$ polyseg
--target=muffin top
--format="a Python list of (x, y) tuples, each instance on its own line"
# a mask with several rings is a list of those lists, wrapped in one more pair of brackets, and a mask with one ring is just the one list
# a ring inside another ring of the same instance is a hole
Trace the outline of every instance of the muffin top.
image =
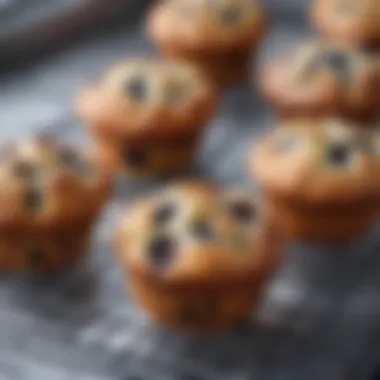
[(122, 138), (136, 139), (173, 138), (196, 132), (212, 117), (216, 104), (216, 90), (195, 68), (186, 63), (178, 61), (141, 58), (128, 61), (119, 64), (108, 71), (99, 82), (87, 88), (81, 95), (78, 102), (78, 111), (80, 115), (99, 135), (115, 135)]
[(314, 4), (312, 8), (312, 19), (315, 25), (322, 30), (328, 36), (341, 41), (353, 42), (359, 44), (375, 42), (379, 42), (380, 36), (380, 9), (378, 0), (314, 0)]
[(378, 197), (379, 191), (380, 178), (378, 174), (380, 158), (378, 131), (364, 129), (360, 126), (336, 119), (323, 118), (304, 119), (300, 118), (283, 122), (280, 127), (272, 132), (261, 141), (253, 153), (251, 167), (262, 188), (274, 196), (290, 199), (302, 205), (319, 206), (332, 206), (372, 202)]
[(377, 110), (379, 103), (377, 94), (380, 89), (380, 69), (378, 56), (340, 44), (335, 44), (318, 40), (301, 44), (278, 59), (266, 65), (263, 71), (262, 88), (265, 95), (274, 105), (293, 111), (327, 114), (341, 111), (362, 110)]
[(155, 5), (148, 19), (148, 30), (153, 40), (169, 49), (199, 52), (225, 52), (225, 50), (243, 50), (250, 49), (252, 45), (260, 39), (265, 29), (266, 19), (258, 0), (164, 0)]
[(169, 285), (200, 284), (216, 284), (228, 281), (247, 281), (247, 277), (259, 278), (275, 265), (278, 253), (273, 248), (274, 240), (267, 238), (274, 230), (264, 228), (264, 218), (259, 207), (253, 198), (239, 190), (221, 191), (209, 183), (195, 182), (177, 184), (136, 204), (123, 219), (115, 239), (115, 247), (124, 265), (130, 270)]
[(32, 139), (15, 144), (3, 145), (0, 149), (0, 229), (27, 229), (31, 232), (46, 228), (58, 229), (82, 223), (94, 217), (105, 200), (109, 187), (109, 180), (106, 174), (102, 173), (97, 166), (96, 161), (91, 155), (70, 145), (46, 136)]

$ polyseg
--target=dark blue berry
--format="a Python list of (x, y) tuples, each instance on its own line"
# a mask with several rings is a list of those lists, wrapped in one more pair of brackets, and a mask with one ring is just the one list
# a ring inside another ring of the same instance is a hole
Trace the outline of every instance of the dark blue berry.
[(148, 89), (146, 80), (141, 76), (137, 76), (137, 77), (131, 79), (126, 83), (125, 88), (125, 92), (135, 100), (139, 101), (143, 101), (146, 100), (148, 93)]
[(210, 240), (214, 240), (216, 236), (215, 237), (215, 232), (211, 225), (205, 220), (200, 219), (194, 222), (191, 227), (191, 231), (193, 236), (199, 239), (208, 241)]
[(244, 223), (248, 223), (254, 220), (256, 216), (256, 211), (254, 207), (248, 202), (242, 201), (238, 201), (240, 202), (235, 202), (230, 205), (229, 208), (231, 215), (237, 220)]
[(146, 166), (148, 159), (146, 152), (139, 148), (135, 148), (129, 147), (124, 150), (124, 161), (129, 165), (136, 168), (141, 168)]
[(156, 225), (159, 226), (163, 225), (167, 223), (172, 219), (175, 214), (176, 209), (174, 205), (170, 204), (164, 204), (160, 206), (155, 210), (154, 219)]
[(39, 189), (32, 187), (26, 189), (25, 196), (25, 204), (28, 210), (34, 212), (38, 211), (42, 208), (43, 204), (43, 195), (42, 193)]
[(152, 240), (148, 248), (148, 255), (149, 259), (153, 266), (158, 268), (163, 269), (169, 266), (174, 256), (176, 248), (176, 245), (174, 240), (168, 236), (163, 235), (155, 238)]
[(351, 151), (350, 147), (345, 144), (333, 144), (328, 148), (327, 155), (327, 159), (329, 163), (335, 166), (343, 166), (347, 165), (350, 159), (351, 155)]

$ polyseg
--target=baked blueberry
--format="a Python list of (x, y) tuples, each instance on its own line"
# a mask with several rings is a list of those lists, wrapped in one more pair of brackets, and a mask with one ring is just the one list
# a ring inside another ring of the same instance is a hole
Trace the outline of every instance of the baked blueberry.
[(331, 69), (336, 77), (345, 85), (350, 84), (352, 77), (353, 73), (352, 71), (350, 57), (343, 52), (339, 51), (335, 51), (330, 51), (324, 52), (321, 58), (321, 63), (324, 64)]
[(159, 226), (165, 225), (166, 223), (170, 222), (175, 215), (176, 211), (176, 209), (175, 205), (168, 203), (167, 204), (163, 204), (158, 207), (155, 211), (154, 214), (154, 218), (153, 216), (156, 225)]
[(44, 200), (44, 198), (42, 192), (39, 188), (33, 187), (28, 187), (25, 192), (25, 204), (27, 209), (32, 212), (36, 212), (40, 211), (43, 206)]
[(36, 175), (37, 169), (32, 163), (28, 162), (17, 162), (13, 168), (13, 173), (16, 178), (26, 180), (30, 180), (34, 179), (35, 175)]
[(149, 260), (153, 266), (161, 269), (165, 269), (170, 265), (173, 258), (175, 254), (176, 247), (176, 243), (171, 237), (164, 235), (154, 238), (150, 243), (148, 249), (148, 254)]
[(216, 236), (215, 230), (214, 229), (208, 221), (204, 219), (198, 219), (191, 224), (191, 235), (197, 239), (204, 241), (210, 241), (215, 240)]
[(335, 167), (339, 167), (346, 166), (351, 162), (352, 156), (352, 148), (350, 145), (343, 143), (335, 143), (330, 145), (327, 149), (327, 162), (331, 165)]
[(246, 201), (238, 201), (231, 203), (229, 206), (229, 210), (231, 214), (234, 218), (240, 222), (245, 223), (249, 223), (255, 220), (256, 216), (256, 211), (253, 205)]
[(148, 161), (148, 157), (146, 152), (141, 148), (131, 147), (127, 147), (124, 151), (124, 159), (127, 164), (135, 168), (142, 168), (146, 166)]
[(59, 153), (61, 161), (63, 165), (72, 168), (76, 168), (78, 164), (78, 155), (73, 150), (67, 149), (61, 149), (61, 151)]
[(68, 149), (63, 149), (60, 153), (61, 162), (66, 168), (78, 174), (87, 176), (93, 172), (93, 167), (88, 160), (84, 157), (80, 157), (76, 151)]
[(146, 101), (148, 96), (148, 84), (146, 79), (142, 76), (137, 76), (135, 77), (130, 79), (126, 82), (125, 87), (124, 89), (126, 94), (134, 99), (134, 100), (139, 101)]

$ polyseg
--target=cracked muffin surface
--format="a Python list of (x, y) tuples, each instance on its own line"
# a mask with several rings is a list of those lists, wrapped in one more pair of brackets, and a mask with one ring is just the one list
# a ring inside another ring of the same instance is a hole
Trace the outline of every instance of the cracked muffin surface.
[(322, 240), (348, 240), (357, 238), (370, 229), (377, 217), (379, 187), (380, 183), (378, 173), (378, 156), (375, 147), (379, 132), (347, 121), (327, 118), (311, 119), (299, 118), (280, 123), (280, 127), (262, 139), (253, 151), (251, 162), (251, 170), (253, 178), (257, 179), (265, 196), (268, 213), (292, 236)]
[(272, 230), (268, 225), (259, 205), (252, 196), (238, 189), (222, 190), (209, 183), (195, 181), (179, 183), (139, 202), (131, 208), (121, 222), (114, 240), (116, 253), (125, 272), (129, 273), (132, 293), (154, 317), (178, 327), (198, 329), (226, 326), (248, 317), (257, 299), (257, 295), (271, 273), (277, 266), (280, 260), (279, 243)]
[(379, 101), (376, 95), (380, 89), (380, 69), (378, 56), (344, 45), (318, 40), (301, 44), (265, 65), (261, 82), (262, 91), (272, 105), (285, 115), (298, 116), (340, 116), (350, 118), (374, 120), (378, 115)]
[(22, 272), (38, 274), (45, 274), (65, 269), (79, 261), (84, 255), (90, 236), (91, 228), (108, 197), (110, 192), (110, 178), (99, 166), (96, 157), (91, 153), (48, 136), (42, 136), (0, 147), (0, 270), (11, 272)]

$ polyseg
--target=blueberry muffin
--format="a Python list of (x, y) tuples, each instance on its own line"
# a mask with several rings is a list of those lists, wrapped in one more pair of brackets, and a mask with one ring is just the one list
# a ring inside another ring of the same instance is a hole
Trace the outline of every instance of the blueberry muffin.
[(329, 118), (309, 119), (301, 118), (286, 121), (281, 124), (281, 128), (275, 130), (262, 140), (253, 153), (251, 165), (253, 175), (258, 181), (265, 195), (266, 209), (271, 220), (288, 236), (304, 240), (327, 242), (347, 242), (362, 237), (372, 226), (376, 218), (380, 179), (376, 172), (377, 160), (373, 134), (379, 133), (373, 130), (367, 130), (360, 126)]
[(187, 331), (211, 331), (229, 327), (248, 318), (258, 299), (261, 290), (271, 272), (275, 269), (280, 260), (279, 241), (275, 237), (275, 232), (266, 222), (257, 204), (247, 195), (240, 191), (221, 191), (207, 183), (195, 182), (177, 184), (136, 204), (123, 219), (115, 237), (115, 249), (128, 279), (131, 293), (152, 317), (163, 323)]
[(197, 146), (206, 125), (213, 115), (217, 104), (217, 95), (213, 86), (192, 66), (182, 62), (169, 60), (155, 60), (146, 58), (131, 60), (120, 64), (113, 68), (97, 83), (89, 87), (80, 95), (77, 106), (80, 117), (84, 119), (94, 140), (104, 167), (133, 176), (160, 176), (171, 175), (189, 167), (193, 161)]
[(346, 42), (356, 46), (378, 51), (380, 46), (380, 23), (379, 4), (378, 0), (314, 0), (311, 13), (312, 22), (321, 33), (328, 38), (335, 41)]
[(108, 195), (110, 185), (108, 177), (99, 169), (96, 161), (90, 153), (81, 152), (72, 146), (46, 137), (38, 137), (30, 140), (2, 147), (0, 153), (0, 269), (7, 272), (34, 273), (48, 273), (66, 269), (81, 259), (84, 254), (92, 225)]
[(281, 117), (301, 116), (305, 117), (318, 116), (336, 116), (349, 118), (355, 121), (374, 121), (378, 116), (380, 102), (378, 94), (380, 90), (380, 74), (378, 58), (374, 55), (341, 44), (329, 43), (320, 40), (302, 44), (286, 54), (266, 65), (263, 71), (261, 86), (264, 95), (278, 111)]
[(247, 78), (251, 68), (251, 60), (253, 53), (262, 38), (266, 28), (266, 18), (258, 0), (165, 0), (155, 4), (148, 18), (148, 32), (152, 39), (159, 47), (165, 55), (184, 58), (196, 64), (204, 70), (207, 75), (220, 85), (228, 85), (243, 81)]

